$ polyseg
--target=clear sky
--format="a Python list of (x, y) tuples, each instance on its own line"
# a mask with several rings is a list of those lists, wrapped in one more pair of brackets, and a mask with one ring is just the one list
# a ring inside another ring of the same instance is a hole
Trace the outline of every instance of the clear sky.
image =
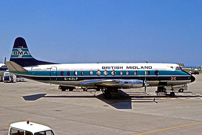
[(7, 0), (5, 1), (0, 1), (0, 61), (3, 61), (4, 57), (10, 58), (11, 51), (15, 38), (19, 36), (25, 38), (31, 53), (34, 57), (41, 60), (63, 63), (67, 63), (118, 62), (150, 62), (176, 63), (181, 62), (188, 66), (195, 66), (202, 65), (202, 0)]

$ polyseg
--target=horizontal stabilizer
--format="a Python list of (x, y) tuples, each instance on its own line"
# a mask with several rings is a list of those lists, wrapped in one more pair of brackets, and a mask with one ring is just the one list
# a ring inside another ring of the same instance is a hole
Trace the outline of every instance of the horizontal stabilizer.
[(12, 61), (8, 61), (7, 63), (6, 61), (7, 69), (8, 67), (9, 71), (14, 72), (26, 72), (28, 71), (24, 69), (24, 68)]

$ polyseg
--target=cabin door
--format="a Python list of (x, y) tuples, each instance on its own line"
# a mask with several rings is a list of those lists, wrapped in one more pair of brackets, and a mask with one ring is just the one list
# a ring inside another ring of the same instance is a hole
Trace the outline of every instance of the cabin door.
[(55, 67), (51, 67), (50, 70), (50, 80), (55, 81), (57, 81), (57, 67), (53, 66)]

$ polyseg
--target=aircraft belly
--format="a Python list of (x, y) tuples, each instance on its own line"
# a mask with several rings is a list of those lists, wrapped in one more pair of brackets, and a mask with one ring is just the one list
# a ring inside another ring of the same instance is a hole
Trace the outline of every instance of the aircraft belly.
[(192, 82), (189, 80), (176, 80), (174, 81), (167, 81), (167, 85), (173, 85), (186, 84)]
[(168, 85), (177, 85), (186, 84), (191, 82), (191, 80), (162, 80), (158, 81), (145, 81), (150, 84), (148, 85), (151, 86), (159, 86), (160, 83), (161, 85), (161, 83), (165, 85), (165, 84)]

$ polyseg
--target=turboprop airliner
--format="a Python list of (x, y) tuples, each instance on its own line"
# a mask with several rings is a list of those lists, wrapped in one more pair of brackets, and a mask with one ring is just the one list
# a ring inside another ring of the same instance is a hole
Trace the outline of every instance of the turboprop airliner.
[(2, 63), (0, 63), (0, 76), (2, 77), (5, 71), (8, 69), (6, 65)]
[(70, 90), (71, 89), (76, 86), (79, 87), (84, 87), (88, 89), (92, 88), (97, 89), (102, 89), (104, 93), (105, 98), (111, 98), (111, 92), (118, 92), (118, 89), (131, 88), (139, 88), (143, 87), (156, 86), (158, 87), (157, 91), (160, 92), (165, 90), (165, 86), (181, 85), (193, 82), (195, 79), (192, 75), (182, 70), (180, 66), (176, 64), (150, 63), (96, 63), (66, 64), (61, 64), (50, 62), (40, 61), (33, 58), (28, 49), (27, 45), (25, 41), (22, 37), (19, 37), (15, 40), (10, 59), (6, 64), (10, 72), (23, 77), (46, 83), (55, 84), (64, 86), (68, 86)]

